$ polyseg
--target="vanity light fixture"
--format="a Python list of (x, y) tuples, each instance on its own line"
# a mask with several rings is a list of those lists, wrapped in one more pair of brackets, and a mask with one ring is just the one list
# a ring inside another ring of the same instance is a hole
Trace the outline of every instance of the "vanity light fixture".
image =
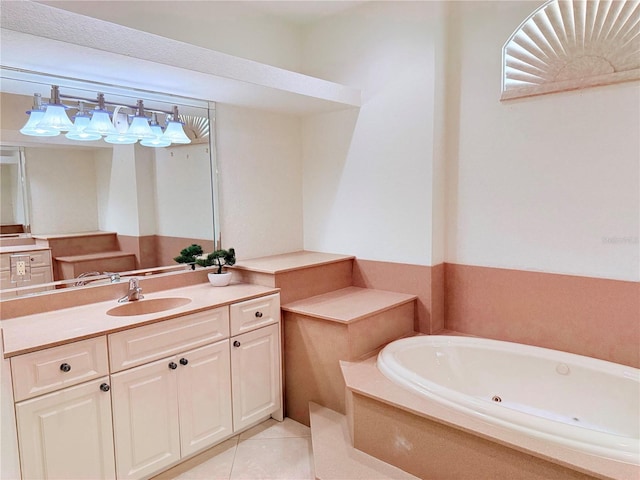
[(20, 129), (20, 133), (31, 136), (38, 136), (42, 137), (51, 136), (57, 136), (60, 132), (54, 129), (49, 129), (39, 126), (40, 123), (45, 113), (45, 108), (42, 104), (41, 94), (36, 93), (34, 96), (34, 100), (32, 109), (26, 112), (29, 116), (27, 123)]
[(149, 147), (166, 147), (171, 145), (171, 141), (163, 136), (163, 132), (162, 127), (158, 124), (157, 119), (157, 113), (153, 112), (151, 117), (150, 128), (154, 135), (154, 138), (148, 139), (144, 139), (140, 141), (141, 145)]
[(171, 143), (180, 144), (187, 144), (192, 142), (187, 136), (184, 131), (183, 127), (183, 123), (179, 121), (178, 107), (173, 105), (173, 111), (172, 115), (171, 120), (167, 120), (167, 125), (163, 137), (164, 138), (171, 141)]
[(49, 130), (55, 130), (59, 132), (65, 132), (70, 130), (73, 128), (73, 124), (69, 119), (66, 113), (67, 107), (61, 103), (59, 91), (59, 87), (56, 85), (51, 86), (51, 95), (49, 103), (45, 105), (45, 114), (38, 124), (38, 128), (43, 128)]
[(90, 125), (91, 117), (90, 113), (85, 110), (84, 102), (80, 100), (78, 107), (78, 112), (75, 114), (73, 128), (64, 136), (69, 139), (80, 141), (89, 141), (98, 140), (103, 137), (98, 133), (87, 132), (86, 129)]
[[(167, 147), (173, 144), (187, 144), (192, 142), (184, 131), (183, 124), (180, 120), (177, 106), (173, 106), (171, 111), (150, 111), (150, 119), (145, 111), (143, 100), (138, 100), (135, 107), (131, 106), (111, 103), (108, 105), (116, 105), (113, 114), (107, 109), (104, 94), (98, 92), (96, 100), (66, 96), (60, 94), (58, 86), (52, 86), (50, 103), (43, 104), (40, 94), (34, 94), (33, 108), (27, 112), (29, 119), (20, 131), (23, 135), (38, 136), (55, 136), (62, 132), (68, 131), (65, 137), (71, 140), (83, 141), (98, 140), (104, 137), (105, 142), (113, 144), (132, 144), (140, 141), (141, 145), (151, 147)], [(70, 107), (61, 103), (60, 97), (78, 102), (78, 106)], [(158, 121), (158, 114), (166, 114), (166, 127), (164, 132)], [(66, 112), (68, 108), (77, 109), (73, 124), (69, 119)], [(85, 110), (85, 102), (96, 104), (95, 109), (89, 111)], [(122, 108), (136, 113), (132, 115), (120, 112)]]
[(148, 120), (144, 113), (144, 109), (143, 100), (137, 100), (137, 113), (133, 118), (126, 134), (138, 140), (149, 139), (156, 138), (151, 129)]
[(96, 133), (102, 136), (115, 135), (118, 133), (111, 121), (110, 115), (105, 106), (104, 94), (98, 92), (97, 99), (97, 106), (92, 112), (91, 120), (90, 124), (85, 131), (88, 133)]

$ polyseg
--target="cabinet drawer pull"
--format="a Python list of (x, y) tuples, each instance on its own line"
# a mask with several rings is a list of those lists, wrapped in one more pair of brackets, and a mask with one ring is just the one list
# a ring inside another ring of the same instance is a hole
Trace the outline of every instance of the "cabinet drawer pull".
[(262, 318), (263, 314), (262, 312), (258, 311), (255, 313), (255, 317), (260, 318)]
[(60, 370), (65, 373), (70, 371), (71, 370), (71, 366), (67, 363), (62, 363), (60, 366)]
[(240, 342), (236, 340), (236, 341), (233, 342), (233, 346), (236, 347), (240, 347), (241, 345), (241, 343)]
[(108, 392), (110, 390), (110, 386), (106, 383), (102, 383), (100, 386), (100, 390), (104, 392)]
[(181, 358), (179, 361), (180, 364), (183, 365), (183, 366), (189, 364), (188, 359), (184, 358)]
[(169, 369), (172, 369), (173, 370), (177, 368), (177, 364), (174, 362), (170, 362), (168, 365)]

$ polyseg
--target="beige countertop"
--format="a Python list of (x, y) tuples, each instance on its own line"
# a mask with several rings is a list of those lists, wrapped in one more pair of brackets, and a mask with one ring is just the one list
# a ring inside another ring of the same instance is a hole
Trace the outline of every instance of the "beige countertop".
[(191, 302), (185, 305), (161, 312), (130, 316), (112, 316), (107, 314), (108, 310), (119, 305), (117, 299), (8, 319), (0, 321), (3, 335), (5, 358), (79, 340), (98, 336), (207, 310), (274, 293), (279, 293), (279, 289), (250, 284), (232, 284), (226, 287), (213, 287), (208, 282), (195, 285), (149, 293), (144, 293), (144, 301), (157, 298), (176, 297), (190, 298)]
[(18, 253), (35, 251), (50, 250), (51, 248), (47, 246), (38, 245), (34, 244), (26, 244), (28, 245), (0, 246), (0, 254), (9, 253)]
[(232, 269), (247, 270), (257, 272), (274, 274), (287, 272), (311, 266), (315, 266), (338, 262), (355, 258), (355, 256), (307, 251), (296, 252), (244, 260), (238, 262)]
[(414, 301), (418, 296), (406, 294), (351, 286), (346, 288), (289, 303), (282, 306), (283, 310), (294, 313), (311, 316), (341, 323), (350, 323), (374, 314), (380, 313), (402, 304)]

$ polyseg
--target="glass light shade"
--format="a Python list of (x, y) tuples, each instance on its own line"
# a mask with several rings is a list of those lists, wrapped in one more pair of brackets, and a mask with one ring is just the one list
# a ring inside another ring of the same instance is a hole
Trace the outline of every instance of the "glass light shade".
[(31, 110), (27, 112), (29, 114), (29, 118), (25, 125), (20, 129), (20, 133), (30, 136), (39, 136), (43, 137), (48, 136), (55, 136), (59, 135), (60, 131), (55, 129), (40, 127), (39, 125), (41, 121), (44, 116), (45, 112), (44, 110)]
[(127, 135), (135, 138), (136, 140), (141, 139), (152, 139), (156, 136), (151, 129), (147, 118), (143, 116), (134, 116), (132, 121), (127, 131)]
[(115, 134), (109, 135), (104, 138), (104, 141), (111, 144), (118, 144), (123, 145), (136, 143), (139, 140), (135, 137), (131, 136), (126, 133), (120, 133), (116, 132)]
[(103, 136), (98, 133), (88, 133), (84, 130), (90, 125), (90, 119), (89, 115), (85, 113), (80, 115), (80, 113), (75, 116), (74, 124), (74, 128), (65, 135), (68, 139), (80, 141), (86, 141), (99, 140)]
[(69, 119), (66, 113), (66, 107), (56, 104), (51, 104), (46, 106), (45, 114), (38, 125), (39, 128), (52, 129), (56, 130), (60, 132), (64, 131), (68, 131), (73, 128), (73, 124)]
[(91, 120), (89, 126), (85, 128), (84, 133), (97, 133), (102, 136), (113, 135), (117, 135), (118, 133), (111, 121), (109, 114), (109, 112), (105, 110), (98, 109), (92, 111)]
[(143, 139), (140, 144), (147, 147), (167, 147), (171, 145), (171, 141), (167, 139), (163, 138), (163, 132), (161, 127), (156, 124), (152, 124), (150, 127), (156, 138), (150, 139)]
[(187, 136), (184, 131), (181, 122), (173, 121), (168, 121), (166, 129), (163, 135), (163, 138), (168, 140), (172, 143), (179, 144), (187, 144), (192, 142)]

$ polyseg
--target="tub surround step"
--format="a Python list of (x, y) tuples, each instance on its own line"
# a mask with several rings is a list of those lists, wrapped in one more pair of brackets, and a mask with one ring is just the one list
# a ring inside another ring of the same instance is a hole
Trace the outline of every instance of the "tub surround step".
[(54, 234), (50, 235), (40, 234), (32, 235), (38, 245), (46, 246), (51, 249), (53, 260), (53, 266), (54, 280), (64, 280), (76, 278), (82, 273), (94, 271), (101, 271), (119, 272), (136, 269), (137, 261), (135, 254), (121, 251), (117, 233), (105, 231), (90, 231), (67, 234)]
[(345, 414), (345, 384), (340, 368), (340, 360), (355, 361), (371, 355), (381, 347), (396, 339), (414, 334), (416, 296), (350, 286), (339, 290), (282, 305), (285, 342), (285, 395), (287, 415), (299, 422), (309, 426), (309, 402), (313, 402), (341, 413)]
[(351, 286), (324, 294), (283, 305), (283, 310), (293, 313), (310, 316), (315, 318), (343, 323), (350, 323), (358, 321), (408, 303), (414, 302), (418, 296)]
[(299, 251), (290, 253), (244, 260), (239, 260), (237, 264), (233, 267), (234, 277), (243, 282), (257, 284), (270, 287), (281, 288), (282, 304), (325, 293), (352, 285), (352, 276), (354, 256), (308, 251)]
[(110, 251), (115, 251), (120, 249), (116, 232), (100, 231), (92, 231), (90, 232), (85, 232), (65, 234), (55, 234), (51, 235), (35, 234), (33, 236), (37, 244), (47, 245), (52, 249), (55, 257), (82, 255)]
[(89, 254), (68, 256), (59, 256), (54, 258), (58, 273), (60, 279), (73, 279), (86, 272), (121, 272), (134, 270), (136, 266), (136, 259), (135, 254), (121, 251), (106, 251), (102, 252)]
[(312, 402), (309, 405), (312, 440), (316, 479), (321, 480), (375, 480), (392, 479), (413, 480), (418, 478), (398, 468), (388, 464), (352, 447), (346, 416)]

